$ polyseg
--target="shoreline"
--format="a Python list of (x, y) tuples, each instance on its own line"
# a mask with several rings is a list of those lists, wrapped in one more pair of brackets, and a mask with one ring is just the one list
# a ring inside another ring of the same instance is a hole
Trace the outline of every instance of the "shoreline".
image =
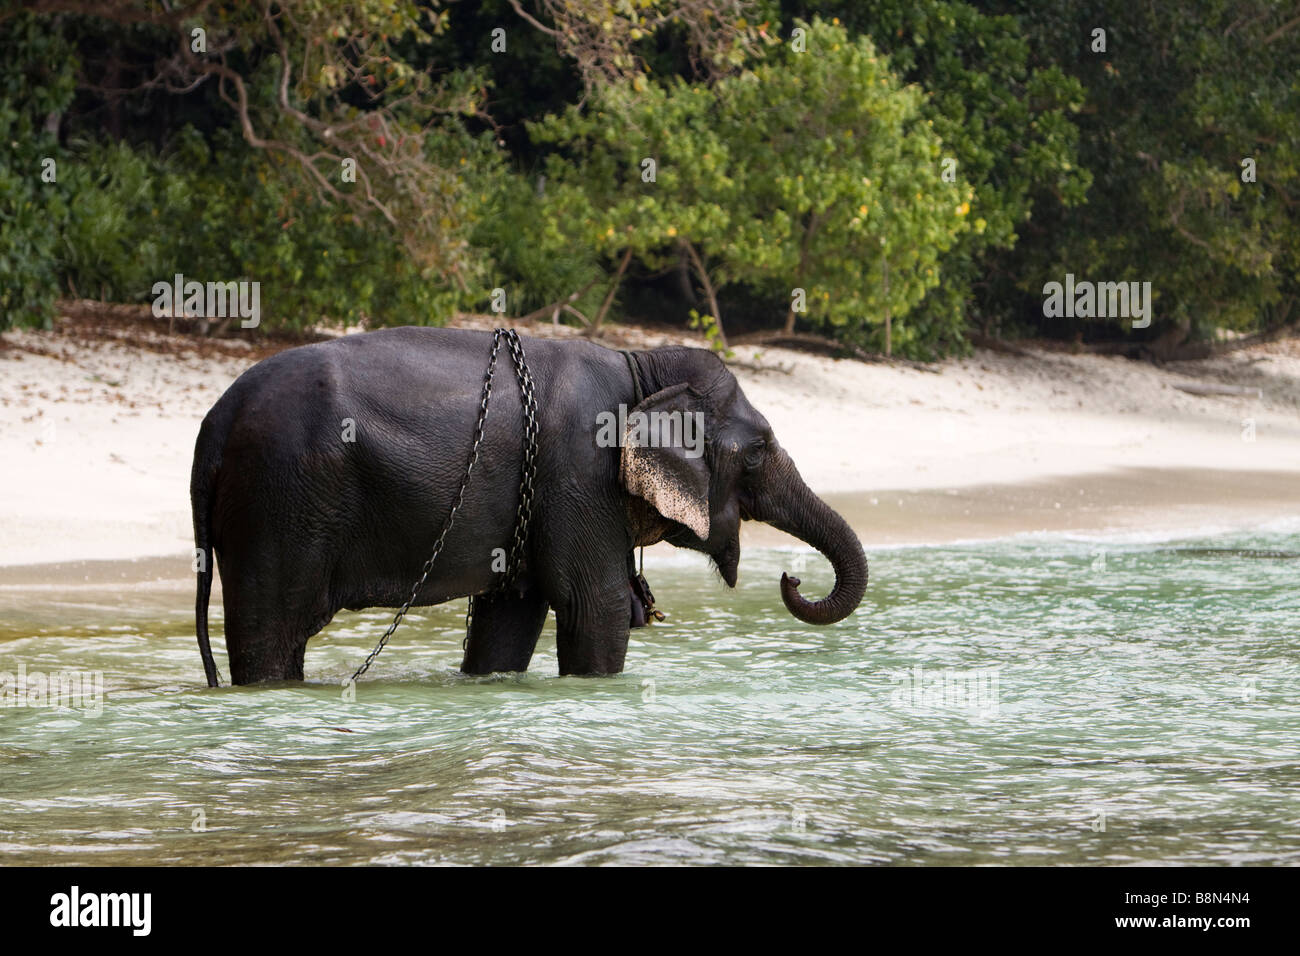
[[(1131, 470), (1023, 482), (938, 489), (913, 489), (827, 494), (825, 500), (851, 523), (868, 553), (909, 548), (977, 545), (1033, 536), (1094, 540), (1100, 543), (1122, 539), (1169, 541), (1220, 534), (1250, 532), (1293, 519), (1300, 529), (1300, 513), (1295, 494), (1300, 475), (1289, 472), (1237, 472), (1207, 469)], [(0, 565), (0, 592), (55, 590), (101, 590), (124, 587), (192, 590), (194, 583), (187, 552), (173, 554)], [(759, 522), (742, 524), (742, 566), (748, 549), (811, 549), (799, 540)], [(693, 554), (663, 543), (646, 549), (650, 561), (677, 554)], [(1226, 503), (1216, 498), (1226, 481), (1234, 482), (1234, 499)], [(220, 580), (214, 580), (213, 594), (220, 594)]]
[[(1023, 356), (983, 351), (928, 367), (834, 359), (781, 349), (736, 348), (734, 372), (751, 402), (768, 420), (810, 486), (850, 520), (867, 548), (996, 538), (1037, 531), (1099, 533), (1234, 527), (1300, 515), (1300, 340), (1287, 340), (1204, 361), (1159, 367), (1118, 358), (1027, 347)], [(59, 566), (89, 562), (123, 565), (138, 559), (181, 561), (187, 578), (191, 546), (188, 485), (193, 446), (202, 416), (236, 377), (274, 346), (172, 335), (156, 323), (106, 318), (93, 310), (60, 320), (53, 332), (14, 331), (0, 334), (0, 561), (0, 586), (44, 566), (55, 580), (68, 581)], [(618, 325), (603, 344), (635, 348), (700, 343), (689, 335)], [(1174, 387), (1188, 381), (1257, 387), (1262, 395), (1192, 396)], [(778, 531), (748, 523), (741, 542), (751, 547), (795, 543)], [(538, 322), (521, 328), (528, 336), (577, 337), (578, 330)], [(492, 318), (467, 316), (456, 325), (486, 328)]]

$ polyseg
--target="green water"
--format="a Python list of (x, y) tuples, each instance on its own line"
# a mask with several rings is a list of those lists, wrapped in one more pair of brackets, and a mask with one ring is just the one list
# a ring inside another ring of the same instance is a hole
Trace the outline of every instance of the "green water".
[[(1300, 562), (1279, 553), (1300, 551), (1300, 534), (1288, 531), (1148, 544), (1049, 539), (873, 551), (869, 598), (854, 619), (824, 630), (799, 625), (782, 609), (775, 580), (799, 555), (750, 549), (735, 593), (691, 555), (647, 561), (647, 572), (669, 622), (634, 634), (624, 676), (605, 679), (557, 678), (551, 626), (527, 675), (472, 680), (458, 674), (464, 603), (413, 614), (349, 702), (338, 687), (384, 629), (388, 612), (344, 614), (309, 646), (305, 685), (203, 689), (188, 593), (168, 589), (8, 593), (0, 617), (0, 672), (103, 671), (102, 708), (0, 708), (0, 863), (544, 863), (1247, 864), (1300, 862)], [(807, 555), (803, 592), (816, 596), (831, 583), (823, 561)]]

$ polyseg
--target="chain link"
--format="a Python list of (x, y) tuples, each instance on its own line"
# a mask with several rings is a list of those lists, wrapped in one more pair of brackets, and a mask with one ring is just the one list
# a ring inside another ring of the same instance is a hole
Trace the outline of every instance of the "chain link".
[[(491, 591), (503, 589), (516, 575), (523, 558), (531, 515), (538, 430), (536, 403), (531, 376), (527, 368), (524, 351), (516, 330), (494, 329), (492, 346), (484, 379), (474, 436), (465, 472), (451, 509), (434, 544), (432, 551), (408, 597), (375, 647), (350, 679), (353, 683), (365, 674), (403, 620), (426, 582), (438, 557), (463, 501), (470, 477), (479, 456), (491, 395), (495, 366), (503, 335), (510, 349), (521, 391), (521, 401), (524, 418), (524, 455), (520, 488), (520, 499), (515, 518), (513, 538), (504, 576)], [(470, 596), (466, 615), (467, 640), (474, 607), (474, 597)]]
[(524, 420), (524, 457), (522, 465), (519, 498), (514, 529), (514, 535), (505, 573), (497, 588), (502, 589), (516, 577), (523, 558), (532, 511), (533, 487), (538, 435), (537, 406), (533, 385), (522, 344), (514, 330), (507, 332), (507, 340), (510, 347), (521, 394), (521, 403)]

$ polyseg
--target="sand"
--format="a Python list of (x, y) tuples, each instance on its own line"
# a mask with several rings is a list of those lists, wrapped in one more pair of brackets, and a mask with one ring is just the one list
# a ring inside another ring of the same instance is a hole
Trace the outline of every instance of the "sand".
[[(779, 349), (736, 348), (737, 375), (751, 401), (769, 420), (810, 485), (844, 510), (866, 545), (954, 540), (1037, 531), (1243, 526), (1300, 514), (1300, 341), (1249, 348), (1212, 361), (1158, 366), (1118, 358), (1035, 349), (1023, 356), (985, 351), (927, 368), (838, 360)], [(272, 348), (235, 341), (201, 342), (144, 319), (130, 322), (82, 312), (46, 332), (17, 331), (0, 334), (0, 566), (11, 569), (0, 582), (80, 575), (85, 562), (167, 558), (137, 567), (187, 570), (191, 538), (187, 480), (201, 417), (236, 376)], [(1259, 387), (1263, 397), (1198, 397), (1176, 390), (1173, 383), (1191, 381)], [(633, 329), (617, 332), (614, 344), (636, 347), (686, 339)], [(746, 540), (775, 543), (782, 536), (756, 528)], [(530, 334), (571, 335), (546, 324), (521, 329)]]

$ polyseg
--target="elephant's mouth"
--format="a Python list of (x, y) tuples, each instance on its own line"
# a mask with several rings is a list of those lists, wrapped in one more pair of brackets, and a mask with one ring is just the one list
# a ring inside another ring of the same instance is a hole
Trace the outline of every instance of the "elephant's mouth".
[(738, 566), (740, 554), (738, 535), (727, 543), (721, 552), (713, 556), (714, 561), (726, 584), (731, 588), (735, 588), (738, 578)]
[[(734, 529), (727, 540), (719, 540), (726, 533), (723, 529), (724, 522), (714, 515), (713, 532), (709, 539), (702, 539), (695, 532), (684, 526), (674, 524), (661, 539), (676, 547), (692, 550), (705, 554), (711, 558), (728, 587), (735, 588), (738, 578), (738, 567), (740, 558), (739, 523), (735, 522)], [(740, 511), (742, 517), (746, 513), (743, 504)]]
[(717, 551), (710, 550), (710, 542), (705, 542), (686, 528), (664, 536), (663, 540), (675, 546), (705, 553), (712, 559), (728, 587), (735, 588), (738, 578), (738, 568), (740, 553), (738, 533)]

